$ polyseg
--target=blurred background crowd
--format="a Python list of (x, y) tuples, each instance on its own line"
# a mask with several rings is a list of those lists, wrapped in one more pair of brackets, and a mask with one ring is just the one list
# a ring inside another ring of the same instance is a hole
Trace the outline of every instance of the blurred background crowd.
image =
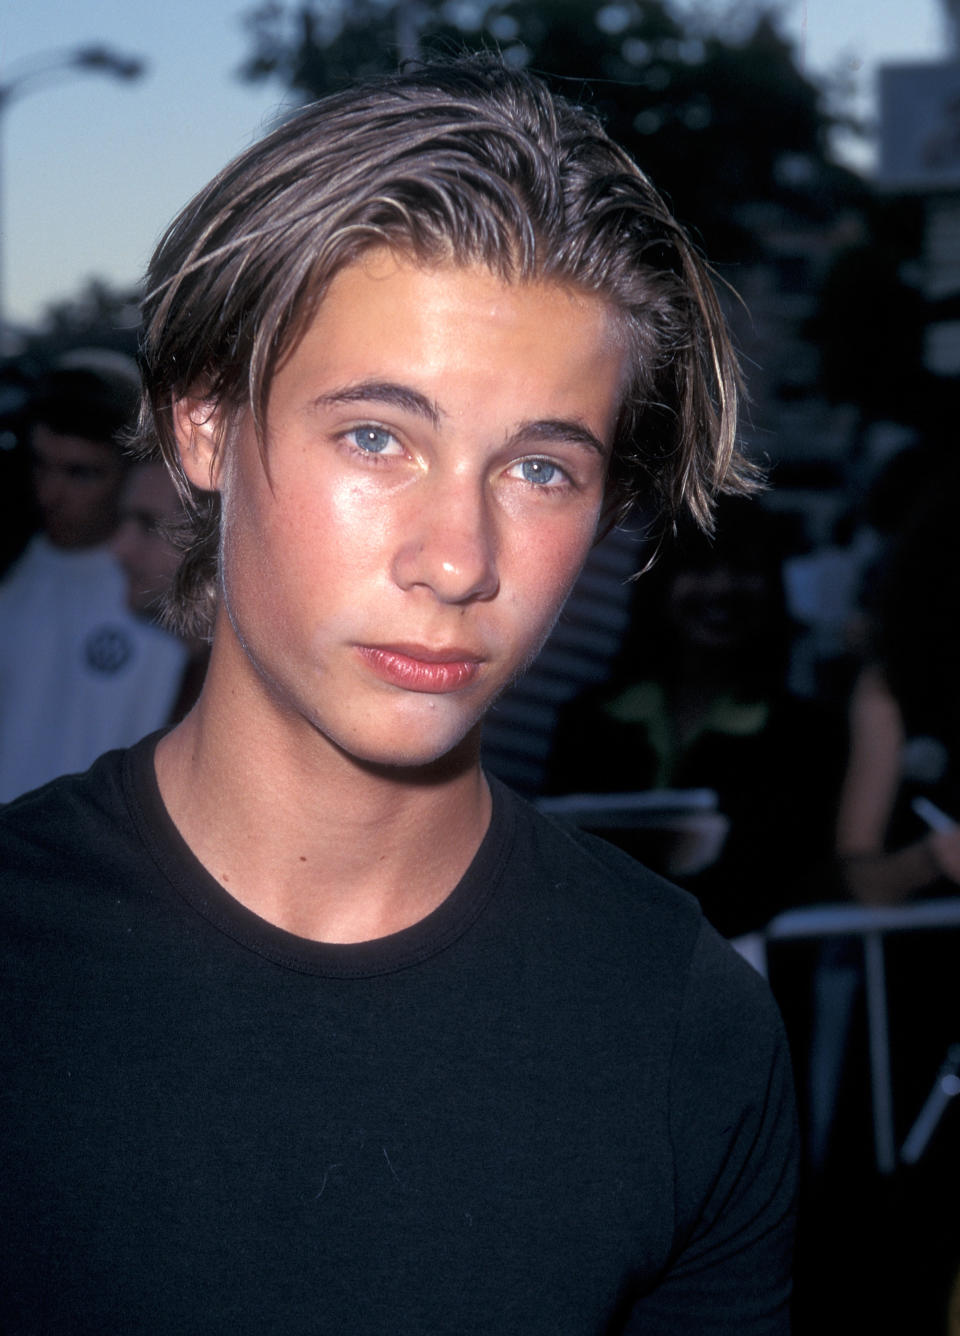
[[(743, 440), (770, 480), (760, 500), (723, 500), (713, 538), (684, 525), (667, 533), (642, 509), (599, 543), (542, 657), (494, 709), (485, 734), (486, 766), (545, 808), (610, 838), (698, 896), (710, 920), (771, 978), (794, 1049), (806, 1163), (797, 1278), (797, 1332), (960, 1332), (948, 1314), (960, 1256), (955, 1190), (960, 1138), (960, 1008), (955, 984), (960, 938), (960, 542), (953, 488), (960, 478), (960, 5), (943, 0), (941, 56), (881, 69), (878, 123), (858, 125), (852, 88), (808, 72), (779, 12), (755, 4), (715, 11), (676, 2), (319, 0), (252, 7), (245, 15), (242, 78), (303, 100), (422, 52), (494, 46), (593, 106), (666, 194), (716, 265), (743, 360), (748, 399)], [(123, 447), (137, 408), (137, 290), (97, 277), (27, 321), (0, 317), (0, 802), (184, 715), (202, 684), (206, 649), (161, 626), (161, 598), (175, 567), (180, 497), (157, 462), (131, 459)], [(100, 43), (53, 50), (0, 70), (0, 105), (76, 73), (137, 81), (146, 64)], [(869, 172), (837, 148), (858, 134), (876, 140)]]

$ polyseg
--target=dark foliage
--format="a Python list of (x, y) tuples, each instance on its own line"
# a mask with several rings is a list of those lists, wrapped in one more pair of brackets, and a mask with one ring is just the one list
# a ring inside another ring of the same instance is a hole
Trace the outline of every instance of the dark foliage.
[(345, 5), (266, 3), (248, 16), (252, 50), (242, 74), (252, 79), (274, 77), (311, 99), (357, 78), (393, 69), (405, 56), (483, 48), (500, 50), (506, 60), (543, 72), (555, 88), (598, 109), (615, 139), (624, 144), (668, 196), (682, 220), (695, 226), (713, 260), (723, 263), (755, 254), (756, 243), (750, 207), (760, 201), (812, 219), (824, 219), (862, 189), (854, 177), (830, 162), (827, 140), (835, 118), (826, 108), (824, 91), (799, 69), (792, 49), (769, 13), (759, 11), (740, 35), (706, 30), (680, 18), (663, 0), (634, 0), (603, 4), (588, 0), (515, 0), (511, 3), (357, 0)]

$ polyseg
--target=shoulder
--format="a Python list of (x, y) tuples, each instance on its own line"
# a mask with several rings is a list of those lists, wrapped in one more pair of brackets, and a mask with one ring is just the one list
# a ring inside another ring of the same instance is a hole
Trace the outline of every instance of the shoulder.
[(670, 1013), (678, 1025), (683, 1011), (689, 1011), (696, 1026), (701, 1020), (729, 1024), (740, 1034), (756, 1025), (775, 1030), (780, 1023), (766, 983), (705, 920), (698, 901), (607, 842), (539, 812), (511, 794), (517, 829), (509, 878), (511, 892), (528, 905), (555, 958), (575, 962), (575, 968), (602, 971), (610, 986), (621, 980), (624, 992), (655, 999), (659, 1014)]
[(35, 580), (37, 571), (44, 565), (44, 551), (40, 536), (34, 536), (23, 551), (10, 566), (0, 581), (0, 611), (17, 598), (23, 588), (27, 587)]
[(516, 830), (513, 855), (515, 866), (527, 880), (529, 891), (540, 898), (563, 904), (567, 913), (582, 913), (611, 922), (636, 919), (638, 925), (662, 916), (678, 926), (684, 924), (693, 931), (700, 916), (696, 900), (605, 840), (580, 830), (572, 821), (560, 816), (546, 815), (531, 804), (497, 784), (498, 801), (509, 805)]
[(143, 820), (131, 789), (132, 760), (145, 746), (143, 741), (129, 751), (112, 751), (101, 756), (87, 772), (58, 778), (0, 808), (0, 932), (2, 968), (8, 979), (19, 978), (29, 994), (49, 988), (53, 997), (59, 985), (54, 982), (63, 970), (86, 972), (87, 981), (104, 981), (107, 962), (127, 957), (135, 940), (147, 941), (161, 901), (163, 884), (142, 836)]
[(714, 1314), (735, 1313), (724, 1329), (767, 1333), (784, 1329), (797, 1158), (796, 1124), (790, 1059), (780, 1016), (766, 983), (705, 920), (696, 901), (602, 841), (564, 827), (525, 807), (518, 809), (518, 847), (527, 842), (530, 865), (538, 868), (537, 921), (542, 926), (540, 959), (561, 962), (562, 978), (553, 981), (547, 964), (527, 970), (527, 989), (554, 984), (548, 1006), (562, 1021), (565, 1038), (590, 1040), (576, 1048), (580, 1072), (590, 1072), (598, 1090), (614, 1070), (618, 1101), (642, 1132), (647, 1148), (669, 1165), (673, 1211), (673, 1265), (661, 1288), (643, 1304), (643, 1319), (651, 1331), (700, 1330), (693, 1317), (684, 1326), (686, 1306), (709, 1292), (715, 1295)]
[(86, 773), (63, 776), (0, 806), (0, 891), (14, 891), (34, 883), (41, 886), (58, 882), (67, 883), (85, 880), (96, 869), (108, 872), (112, 852), (130, 838), (124, 787), (125, 751), (111, 751), (100, 757)]

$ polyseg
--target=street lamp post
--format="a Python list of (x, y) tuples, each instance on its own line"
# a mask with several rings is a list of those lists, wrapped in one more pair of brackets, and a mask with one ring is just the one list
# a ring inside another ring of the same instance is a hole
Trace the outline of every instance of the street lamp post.
[[(126, 81), (136, 80), (145, 72), (146, 64), (140, 57), (121, 54), (102, 44), (97, 44), (62, 50), (42, 52), (14, 64), (0, 81), (0, 145), (5, 114), (13, 102), (26, 95), (56, 84), (74, 76), (89, 73), (100, 74)], [(0, 353), (5, 341), (2, 228), (0, 223)], [(0, 217), (2, 217), (2, 189), (0, 189)]]

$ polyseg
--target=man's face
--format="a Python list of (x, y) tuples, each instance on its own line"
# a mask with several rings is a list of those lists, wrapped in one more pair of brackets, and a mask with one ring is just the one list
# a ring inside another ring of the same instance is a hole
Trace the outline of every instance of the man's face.
[[(293, 737), (308, 731), (360, 760), (388, 765), (421, 765), (445, 755), (472, 731), (486, 709), (541, 647), (593, 541), (603, 500), (607, 457), (622, 389), (626, 356), (613, 311), (600, 299), (548, 283), (506, 284), (481, 267), (421, 268), (378, 250), (338, 274), (305, 335), (273, 379), (268, 408), (266, 475), (249, 421), (241, 420), (229, 438), (219, 482), (223, 503), (222, 577), (224, 596), (213, 649), (230, 668), (235, 707)], [(193, 465), (193, 481), (203, 482), (203, 460)], [(194, 423), (202, 423), (202, 405), (194, 405)]]
[(51, 543), (60, 548), (83, 548), (104, 542), (116, 527), (118, 497), (124, 474), (124, 464), (113, 445), (55, 432), (43, 424), (36, 424), (31, 431), (31, 452), (34, 489), (45, 532)]
[(121, 494), (119, 526), (110, 546), (128, 578), (128, 604), (135, 613), (148, 616), (157, 613), (160, 598), (169, 587), (179, 562), (179, 551), (166, 535), (166, 529), (182, 516), (182, 505), (173, 482), (164, 464), (151, 462), (132, 466)]

